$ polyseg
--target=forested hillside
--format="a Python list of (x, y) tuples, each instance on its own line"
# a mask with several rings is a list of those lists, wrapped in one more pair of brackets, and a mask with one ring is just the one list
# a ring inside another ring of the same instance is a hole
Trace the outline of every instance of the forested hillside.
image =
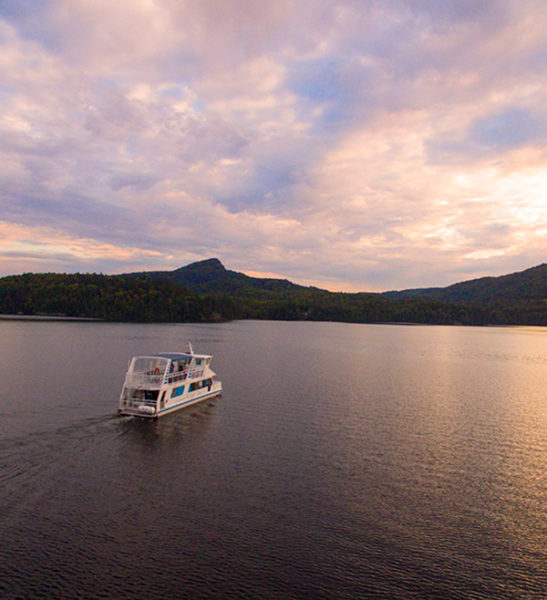
[[(262, 319), (336, 321), (363, 323), (404, 322), (413, 323), (478, 325), (499, 324), (547, 325), (547, 299), (502, 300), (487, 303), (469, 302), (448, 302), (423, 298), (391, 298), (378, 294), (344, 294), (300, 286), (279, 280), (260, 279), (244, 276), (240, 278), (222, 272), (214, 262), (205, 261), (193, 265), (194, 289), (204, 284), (199, 281), (199, 268), (205, 267), (204, 278), (210, 290), (225, 290), (228, 283), (233, 287), (234, 293), (199, 294), (178, 283), (148, 274), (125, 276), (112, 276), (88, 274), (29, 274), (0, 278), (0, 313), (34, 315), (38, 314), (96, 318), (115, 321), (158, 322), (193, 322), (251, 318)], [(215, 287), (214, 282), (219, 275), (225, 283)]]
[[(172, 271), (157, 271), (126, 274), (126, 277), (169, 281), (181, 284), (197, 293), (213, 294), (224, 293), (234, 296), (267, 299), (286, 297), (310, 296), (324, 297), (330, 293), (325, 290), (298, 285), (286, 280), (251, 277), (242, 273), (226, 269), (219, 259), (213, 258), (196, 262)], [(386, 292), (378, 295), (391, 299), (413, 299), (460, 303), (514, 303), (547, 300), (547, 264), (543, 264), (524, 271), (496, 277), (486, 277), (459, 283), (443, 288), (425, 288)], [(341, 294), (347, 298), (355, 294)], [(362, 297), (366, 294), (356, 294)]]
[(485, 277), (459, 283), (443, 288), (429, 288), (410, 290), (405, 290), (398, 292), (387, 292), (383, 295), (390, 298), (418, 298), (454, 302), (475, 302), (480, 303), (538, 301), (547, 300), (547, 265), (545, 263), (524, 271), (496, 277)]
[(124, 276), (134, 278), (146, 278), (156, 280), (160, 279), (180, 284), (198, 293), (209, 294), (223, 293), (238, 296), (244, 296), (266, 298), (270, 298), (274, 295), (300, 291), (309, 289), (284, 279), (262, 278), (252, 277), (236, 271), (226, 269), (219, 259), (213, 258), (190, 264), (172, 271), (154, 271), (130, 273)]
[(0, 278), (0, 313), (33, 315), (42, 314), (87, 317), (118, 321), (213, 321), (233, 319), (240, 316), (236, 303), (228, 297), (216, 296), (200, 297), (180, 285), (161, 280), (129, 279), (123, 277), (91, 274), (27, 274)]

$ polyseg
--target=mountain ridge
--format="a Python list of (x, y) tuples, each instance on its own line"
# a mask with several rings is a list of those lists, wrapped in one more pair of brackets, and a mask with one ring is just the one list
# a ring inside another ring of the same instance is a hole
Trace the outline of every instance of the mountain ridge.
[(418, 298), (452, 302), (470, 302), (489, 303), (498, 301), (540, 300), (547, 299), (547, 263), (541, 264), (521, 271), (499, 276), (487, 276), (457, 283), (444, 287), (423, 288), (384, 292), (384, 296), (390, 298)]
[(259, 292), (266, 296), (276, 293), (282, 293), (299, 291), (309, 289), (285, 279), (251, 277), (243, 273), (227, 269), (218, 258), (210, 258), (200, 261), (194, 262), (171, 271), (149, 271), (123, 274), (127, 277), (145, 277), (153, 279), (163, 279), (183, 285), (195, 292), (205, 294), (228, 294), (240, 296), (253, 295)]
[(251, 277), (239, 272), (227, 269), (218, 258), (211, 258), (200, 261), (194, 262), (171, 271), (154, 271), (130, 273), (123, 275), (127, 277), (145, 277), (153, 279), (162, 279), (181, 284), (198, 293), (207, 294), (216, 294), (221, 293), (239, 296), (283, 294), (288, 295), (305, 291), (313, 291), (320, 294), (373, 295), (391, 299), (424, 299), (442, 302), (469, 303), (488, 303), (504, 301), (547, 300), (547, 262), (521, 271), (499, 276), (487, 276), (457, 283), (444, 287), (417, 288), (378, 293), (366, 292), (349, 293), (333, 292), (319, 288), (299, 285), (285, 279)]
[(0, 278), (0, 314), (37, 315), (59, 315), (121, 321), (146, 322), (216, 322), (237, 319), (300, 320), (363, 323), (414, 323), (448, 325), (530, 325), (547, 326), (547, 265), (543, 264), (508, 276), (482, 278), (443, 288), (428, 288), (420, 290), (407, 290), (408, 297), (371, 293), (342, 293), (301, 286), (284, 279), (257, 278), (226, 269), (218, 259), (208, 259), (169, 271), (145, 272), (121, 275), (30, 273)]

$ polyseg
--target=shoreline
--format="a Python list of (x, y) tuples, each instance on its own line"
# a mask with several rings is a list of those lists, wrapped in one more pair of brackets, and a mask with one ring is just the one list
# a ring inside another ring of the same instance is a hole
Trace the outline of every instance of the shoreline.
[(0, 314), (0, 320), (19, 320), (42, 321), (84, 321), (103, 322), (103, 319), (96, 318), (92, 317), (75, 317), (60, 315), (40, 315), (6, 314)]

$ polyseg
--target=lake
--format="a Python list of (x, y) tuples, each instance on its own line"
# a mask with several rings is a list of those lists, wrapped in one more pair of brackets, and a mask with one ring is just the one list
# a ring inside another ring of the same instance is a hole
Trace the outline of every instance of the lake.
[[(111, 323), (0, 321), (0, 507), (0, 596), (4, 599), (109, 599), (222, 598), (527, 599), (544, 597), (546, 585), (547, 328), (490, 328), (243, 321), (220, 324), (115, 324)], [(197, 352), (214, 354), (212, 366), (223, 383), (223, 396), (153, 422), (116, 416), (117, 403), (128, 361), (132, 355), (185, 349), (188, 339)]]

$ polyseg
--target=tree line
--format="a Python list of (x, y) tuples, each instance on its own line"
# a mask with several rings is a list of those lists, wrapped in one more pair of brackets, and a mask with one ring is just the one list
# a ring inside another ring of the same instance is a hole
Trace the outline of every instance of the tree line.
[(53, 315), (94, 318), (112, 321), (159, 322), (191, 322), (228, 320), (238, 317), (236, 302), (225, 296), (200, 296), (179, 285), (167, 281), (142, 279), (129, 279), (121, 277), (96, 274), (67, 274), (45, 273), (4, 277), (0, 279), (0, 314)]
[(28, 274), (0, 278), (0, 314), (49, 315), (96, 318), (111, 321), (150, 322), (214, 322), (237, 319), (302, 320), (366, 323), (400, 322), (437, 324), (488, 325), (547, 325), (547, 300), (516, 300), (486, 303), (446, 302), (421, 298), (390, 298), (377, 294), (355, 294), (337, 293), (311, 288), (265, 294), (259, 290), (248, 289), (244, 295), (234, 296), (226, 294), (198, 294), (177, 283), (158, 279), (95, 274)]

